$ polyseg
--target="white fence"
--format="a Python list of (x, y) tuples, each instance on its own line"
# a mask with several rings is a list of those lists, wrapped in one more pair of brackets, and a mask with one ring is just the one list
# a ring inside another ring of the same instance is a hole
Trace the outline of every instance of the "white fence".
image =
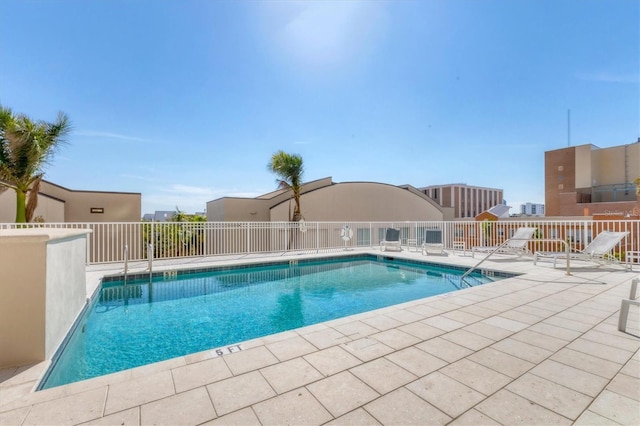
[[(558, 221), (541, 219), (521, 221), (509, 220), (499, 221), (375, 222), (153, 222), (117, 223), (88, 223), (0, 224), (0, 229), (11, 229), (20, 227), (65, 228), (91, 229), (88, 247), (88, 262), (92, 264), (124, 261), (124, 247), (128, 246), (128, 257), (130, 261), (148, 260), (148, 249), (152, 243), (153, 259), (169, 259), (189, 257), (296, 251), (321, 251), (344, 248), (367, 247), (377, 247), (384, 238), (386, 228), (392, 227), (400, 229), (402, 245), (419, 247), (427, 230), (437, 229), (441, 231), (444, 249), (496, 245), (511, 237), (517, 228), (523, 226), (539, 228), (530, 244), (530, 250), (555, 251), (564, 249), (558, 244), (547, 240), (556, 239), (570, 242), (573, 248), (579, 250), (583, 248), (602, 230), (630, 232), (626, 237), (612, 252), (623, 261), (626, 251), (640, 251), (640, 220), (594, 220)], [(342, 236), (346, 225), (352, 230), (352, 237), (346, 241)]]

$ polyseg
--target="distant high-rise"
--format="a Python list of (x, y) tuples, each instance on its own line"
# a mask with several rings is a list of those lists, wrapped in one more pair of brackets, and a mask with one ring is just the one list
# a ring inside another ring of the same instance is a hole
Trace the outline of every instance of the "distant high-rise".
[(520, 205), (520, 211), (521, 215), (532, 216), (544, 216), (545, 212), (545, 208), (544, 204), (534, 203), (526, 202), (528, 203)]
[(623, 215), (638, 208), (638, 199), (634, 180), (640, 176), (640, 141), (631, 144), (602, 148), (589, 144), (559, 149), (545, 152), (545, 202), (546, 216), (587, 216), (595, 214), (616, 214)]
[(499, 204), (504, 204), (503, 195), (503, 190), (499, 189), (471, 186), (464, 184), (447, 184), (443, 185), (435, 185), (419, 188), (419, 190), (442, 206), (454, 209), (454, 218), (474, 218), (479, 214)]

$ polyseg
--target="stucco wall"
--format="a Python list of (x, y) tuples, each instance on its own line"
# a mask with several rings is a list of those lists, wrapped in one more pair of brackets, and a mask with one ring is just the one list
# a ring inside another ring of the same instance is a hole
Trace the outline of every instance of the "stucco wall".
[[(55, 223), (64, 222), (65, 205), (64, 201), (42, 195), (38, 196), (38, 204), (34, 213), (34, 218), (39, 216), (46, 219), (47, 222)], [(11, 223), (15, 221), (16, 205), (16, 192), (10, 189), (0, 194), (0, 223)]]
[[(303, 194), (301, 198), (301, 209), (304, 218), (309, 221), (398, 221), (421, 220), (443, 220), (443, 215), (440, 209), (432, 202), (423, 197), (404, 189), (391, 185), (369, 182), (353, 182), (349, 183), (340, 183), (325, 187)], [(288, 221), (289, 202), (284, 202), (271, 209), (271, 221)]]
[(633, 182), (635, 178), (640, 177), (640, 143), (626, 145), (594, 150), (592, 154), (593, 180), (595, 186), (618, 184), (629, 182)]
[(234, 198), (222, 198), (207, 203), (207, 220), (212, 222), (231, 221), (269, 221), (269, 207), (270, 203), (268, 200), (258, 199)]
[[(66, 200), (65, 222), (139, 222), (141, 219), (141, 195), (134, 193), (120, 193), (80, 191), (72, 191)], [(102, 209), (103, 213), (92, 213), (92, 209)]]
[[(574, 187), (570, 189), (581, 188), (590, 188), (592, 185), (593, 176), (592, 171), (593, 159), (592, 155), (594, 147), (591, 145), (583, 145), (575, 147), (575, 171), (574, 169), (575, 175)], [(569, 190), (566, 184), (564, 190)]]
[(86, 257), (87, 249), (86, 234), (81, 234), (57, 239), (50, 240), (46, 246), (46, 310), (45, 355), (47, 359), (51, 357), (71, 326), (77, 315), (82, 309), (87, 300), (86, 279)]
[[(43, 180), (40, 189), (40, 194), (38, 198), (38, 205), (33, 217), (42, 216), (47, 223), (72, 222), (137, 222), (141, 220), (141, 193), (88, 191), (74, 191)], [(9, 223), (15, 221), (15, 192), (11, 189), (0, 194), (0, 223)], [(102, 213), (91, 212), (102, 209)]]
[(40, 229), (0, 230), (0, 295), (0, 367), (23, 365), (41, 361), (50, 358), (62, 340), (86, 301), (86, 287), (85, 266), (87, 230)]

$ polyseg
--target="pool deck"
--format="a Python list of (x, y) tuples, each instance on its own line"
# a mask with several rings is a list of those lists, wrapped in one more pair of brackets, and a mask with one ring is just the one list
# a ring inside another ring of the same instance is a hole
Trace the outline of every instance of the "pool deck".
[[(627, 272), (620, 266), (595, 268), (593, 264), (572, 261), (572, 276), (544, 261), (535, 266), (530, 258), (519, 259), (509, 256), (493, 256), (482, 264), (483, 268), (524, 274), (517, 277), (289, 331), (241, 343), (243, 350), (219, 356), (211, 350), (35, 393), (34, 389), (48, 363), (0, 370), (0, 425), (67, 424), (140, 425), (145, 424), (298, 425), (345, 424), (422, 425), (553, 425), (570, 424), (587, 425), (640, 424), (640, 311), (632, 306), (626, 334), (617, 330), (621, 299), (629, 297), (630, 283), (640, 272)], [(460, 252), (446, 256), (426, 256), (406, 249), (400, 253), (389, 252), (384, 255), (471, 266), (480, 261)], [(121, 271), (123, 265), (91, 266), (87, 272), (88, 294), (94, 290), (101, 276)], [(214, 264), (231, 264), (256, 259), (242, 256), (214, 259)], [(260, 260), (288, 260), (310, 255), (260, 256)], [(206, 266), (210, 259), (190, 262), (187, 267)], [(157, 267), (177, 268), (175, 261)], [(131, 265), (131, 270), (143, 269), (145, 265)]]

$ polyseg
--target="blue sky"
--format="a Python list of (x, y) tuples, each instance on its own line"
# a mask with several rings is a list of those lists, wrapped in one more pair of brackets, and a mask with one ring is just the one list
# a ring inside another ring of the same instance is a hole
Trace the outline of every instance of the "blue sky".
[(68, 141), (46, 170), (46, 179), (71, 189), (142, 192), (143, 213), (178, 208), (187, 212), (203, 211), (208, 201), (224, 196), (254, 196), (276, 189), (275, 177), (265, 168), (272, 154), (279, 150), (302, 155), (306, 181), (332, 176), (335, 182), (369, 181), (420, 186), (454, 183), (501, 188), (513, 214), (523, 202), (544, 203), (544, 152), (569, 145), (567, 111), (571, 111), (571, 145), (591, 143), (603, 148), (635, 142), (640, 135), (640, 2), (633, 0), (483, 0), (310, 1), (72, 0), (28, 1), (2, 0), (0, 18), (0, 104), (36, 119), (53, 121), (58, 111), (66, 112), (74, 125)]

